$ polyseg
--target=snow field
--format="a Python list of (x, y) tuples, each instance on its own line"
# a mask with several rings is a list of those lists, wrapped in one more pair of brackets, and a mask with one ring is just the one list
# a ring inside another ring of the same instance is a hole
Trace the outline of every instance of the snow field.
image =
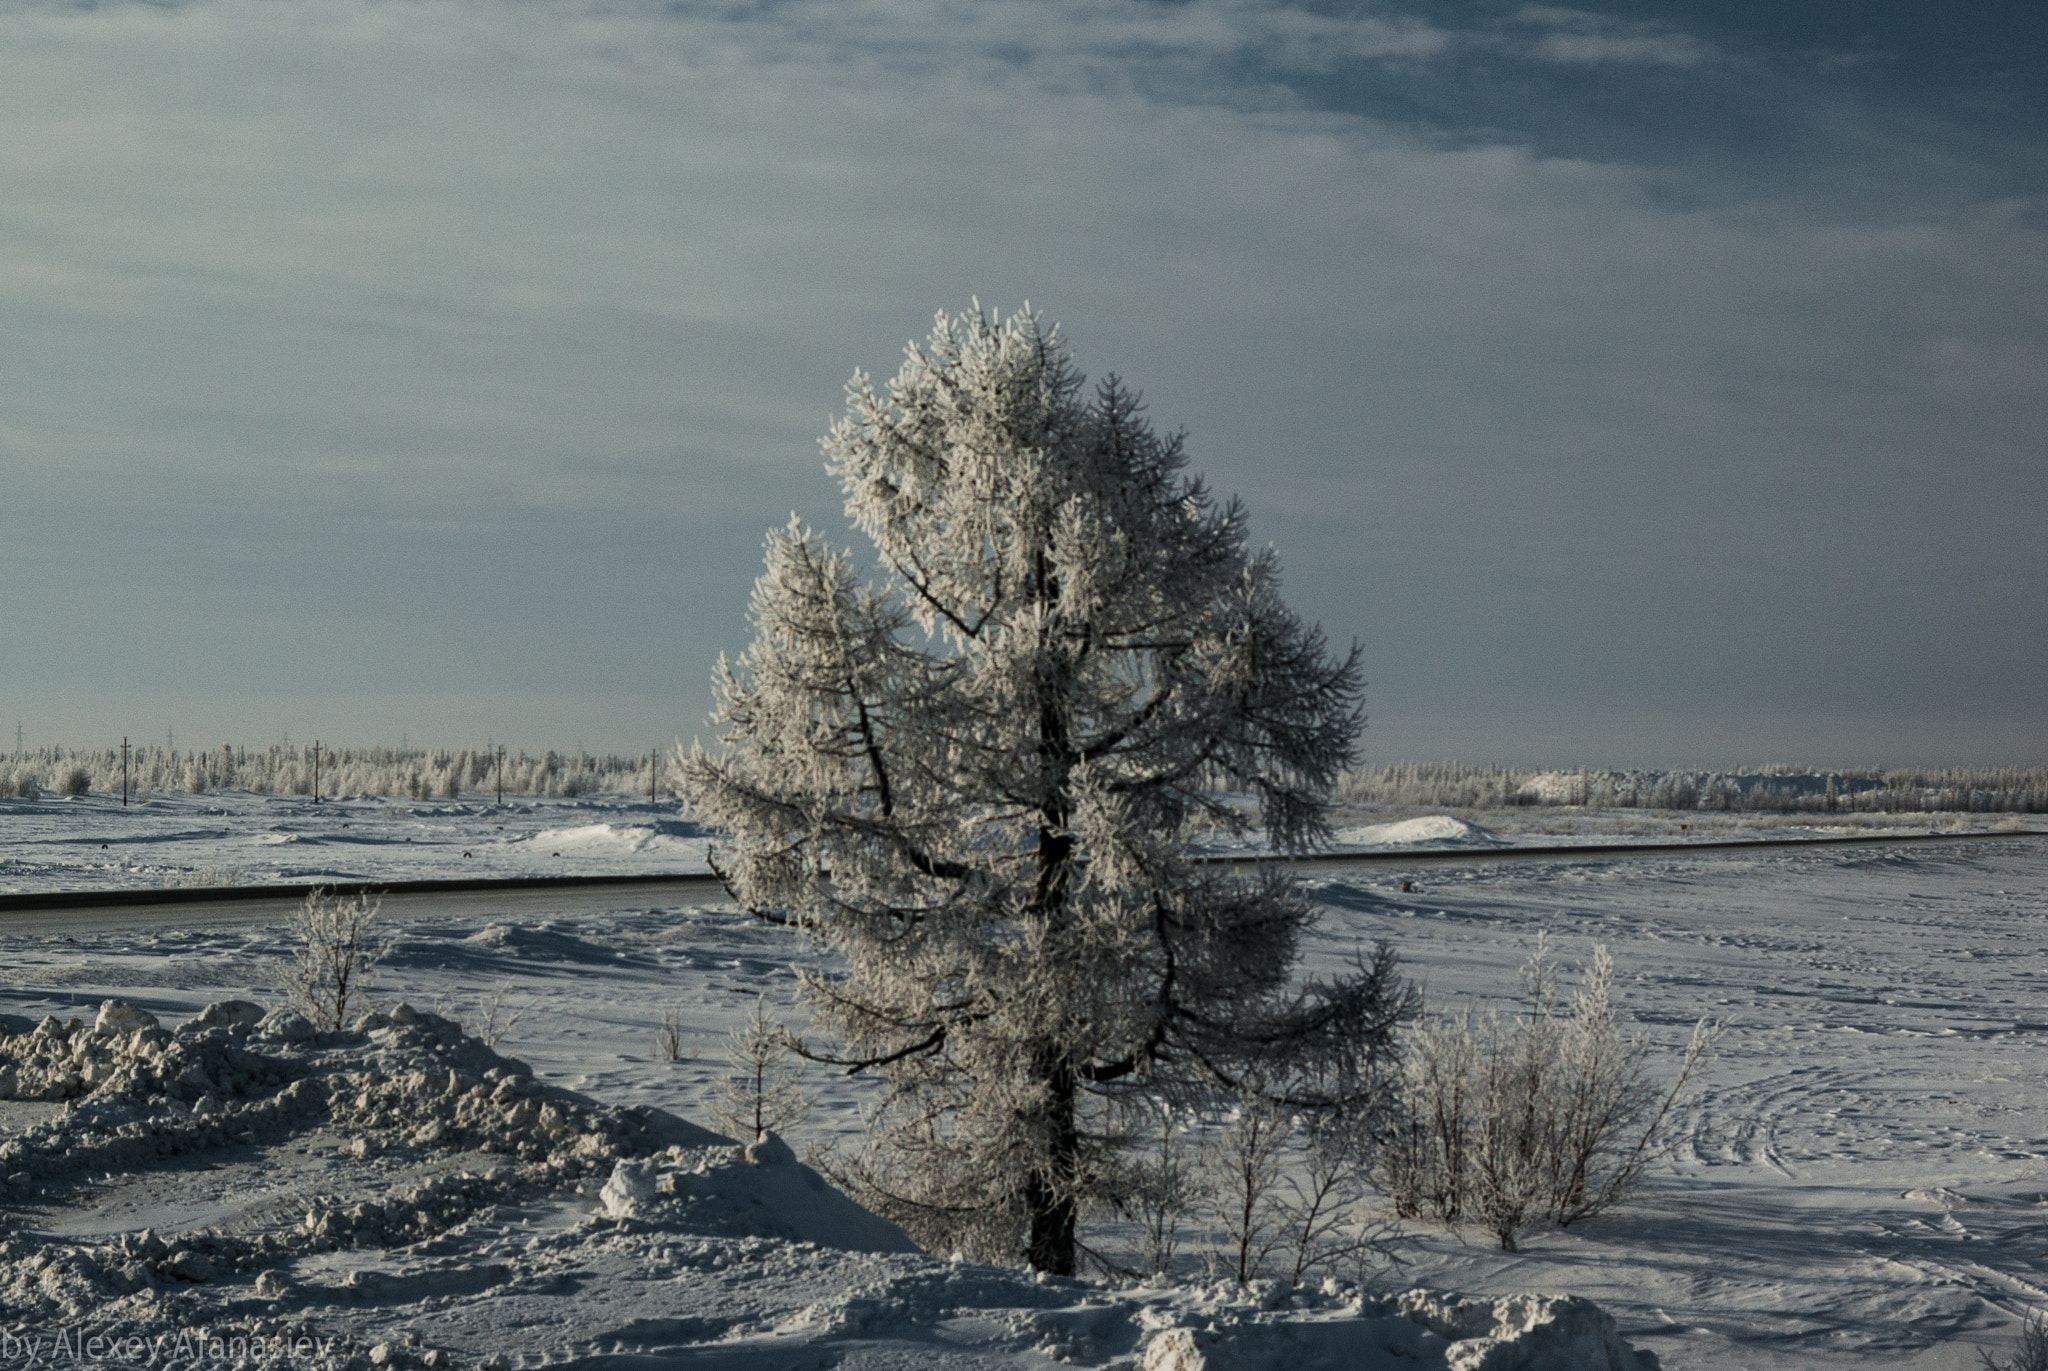
[[(2048, 1301), (2048, 1102), (2040, 1037), (2048, 1028), (2048, 853), (2037, 839), (1960, 846), (1382, 869), (1311, 885), (1325, 919), (1308, 946), (1312, 967), (1333, 968), (1363, 942), (1390, 937), (1439, 1010), (1510, 1002), (1517, 968), (1544, 929), (1567, 969), (1598, 940), (1615, 953), (1618, 1006), (1674, 1053), (1701, 1013), (1731, 1024), (1705, 1076), (1701, 1141), (1660, 1167), (1641, 1203), (1595, 1222), (1529, 1235), (1520, 1254), (1494, 1253), (1483, 1236), (1410, 1230), (1375, 1299), (1416, 1284), (1494, 1303), (1530, 1290), (1583, 1296), (1617, 1319), (1620, 1337), (1678, 1367), (1966, 1366), (2016, 1337), (2018, 1311)], [(1258, 1309), (1262, 1299), (1055, 1285), (924, 1258), (859, 1256), (757, 1236), (678, 1232), (631, 1217), (593, 1226), (610, 1173), (601, 1164), (547, 1194), (497, 1196), (429, 1239), (295, 1255), (286, 1272), (300, 1294), (249, 1309), (248, 1318), (397, 1348), (511, 1365), (678, 1356), (750, 1370), (820, 1359), (903, 1365), (1043, 1365), (1042, 1345), (1094, 1366), (1143, 1359), (1172, 1325), (1209, 1364), (1314, 1366), (1312, 1341), (1255, 1327), (1366, 1319), (1344, 1291), (1297, 1309)], [(525, 1014), (498, 1048), (531, 1066), (536, 1084), (686, 1118), (702, 1117), (727, 1031), (761, 994), (787, 1007), (797, 961), (823, 965), (823, 954), (786, 933), (713, 906), (652, 907), (593, 891), (578, 910), (546, 918), (414, 918), (382, 974), (382, 995), (476, 1024), (493, 992)], [(71, 1232), (104, 1208), (103, 1234), (154, 1226), (165, 1241), (228, 1223), (218, 1212), (280, 1196), (399, 1197), (436, 1175), (534, 1163), (410, 1143), (354, 1157), (357, 1132), (321, 1124), (247, 1157), (234, 1140), (95, 1199), (104, 1171), (34, 1178), (4, 1194), (26, 1233)], [(51, 942), (16, 923), (0, 940), (0, 1008), (91, 1021), (104, 998), (119, 997), (174, 1023), (223, 998), (276, 1004), (280, 930), (253, 926), (103, 930)], [(818, 1105), (794, 1146), (855, 1134), (865, 1081), (814, 1073)], [(226, 1286), (159, 1283), (208, 1318), (255, 1298), (243, 1272)], [(664, 1009), (683, 1011), (684, 1059), (661, 1061), (653, 1045)], [(952, 1303), (902, 1292), (935, 1271), (982, 1292)], [(0, 1104), (0, 1124), (16, 1134), (61, 1105)], [(1030, 1327), (1099, 1329), (1086, 1344), (1018, 1331)]]
[(147, 1008), (108, 998), (91, 1021), (50, 1017), (0, 1040), (15, 1129), (0, 1147), (8, 1204), (24, 1222), (0, 1246), (0, 1300), (13, 1346), (89, 1325), (113, 1365), (261, 1365), (282, 1345), (307, 1349), (296, 1361), (334, 1368), (703, 1363), (739, 1368), (842, 1363), (881, 1353), (894, 1365), (1025, 1366), (1057, 1361), (1144, 1366), (1149, 1371), (1316, 1366), (1651, 1366), (1616, 1338), (1612, 1321), (1584, 1300), (1449, 1301), (1421, 1292), (1385, 1301), (1334, 1286), (1299, 1293), (1278, 1285), (1126, 1292), (922, 1256), (901, 1232), (835, 1192), (772, 1133), (743, 1149), (656, 1109), (611, 1107), (541, 1081), (445, 1019), (399, 1004), (344, 1031), (320, 1032), (294, 1011), (217, 1001), (169, 1032)]
[[(315, 803), (308, 797), (218, 790), (201, 795), (162, 793), (124, 807), (108, 794), (0, 801), (0, 894), (65, 890), (558, 875), (668, 874), (705, 871), (708, 834), (667, 802), (651, 807), (644, 798), (618, 794), (550, 798), (508, 797), (503, 807), (477, 796), (454, 801), (345, 796)], [(1887, 832), (1986, 831), (2020, 827), (2048, 829), (2038, 817), (1985, 814), (1800, 816), (1526, 808), (1453, 814), (1350, 808), (1339, 812), (1338, 850), (1423, 850), (1658, 840), (1672, 841), (1767, 837), (1881, 836)], [(1261, 836), (1217, 838), (1204, 850), (1242, 854), (1264, 850)]]
[(161, 794), (125, 807), (108, 795), (0, 802), (0, 893), (163, 886), (288, 884), (316, 882), (704, 871), (706, 840), (699, 827), (677, 817), (672, 802), (655, 807), (633, 797), (509, 798), (502, 808), (481, 797), (455, 801), (410, 801), (361, 796), (323, 799), (221, 791), (201, 795)]
[(1357, 937), (1390, 937), (1437, 1009), (1513, 1004), (1518, 966), (1544, 930), (1565, 967), (1604, 942), (1618, 961), (1617, 1004), (1662, 1043), (1672, 1064), (1696, 1016), (1713, 1016), (1730, 1026), (1706, 1072), (1698, 1141), (1665, 1164), (1638, 1205), (1565, 1231), (1533, 1234), (1518, 1255), (1489, 1251), (1483, 1235), (1411, 1234), (1405, 1278), (1468, 1291), (1571, 1290), (1617, 1315), (1625, 1335), (1675, 1367), (1974, 1366), (1976, 1346), (2010, 1345), (2020, 1312), (2048, 1301), (2048, 961), (2048, 846), (2037, 839), (1962, 847), (1661, 858), (1416, 870), (1405, 894), (1394, 870), (1312, 887), (1329, 910), (1312, 955), (1334, 963)]

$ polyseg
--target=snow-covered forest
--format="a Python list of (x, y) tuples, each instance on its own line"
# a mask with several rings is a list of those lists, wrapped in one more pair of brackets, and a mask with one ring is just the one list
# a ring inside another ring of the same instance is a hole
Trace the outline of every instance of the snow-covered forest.
[[(1352, 768), (1340, 780), (1335, 798), (1343, 805), (1473, 809), (1566, 807), (1781, 814), (2048, 813), (2048, 767), (1858, 768), (1828, 769), (1785, 763), (1712, 769), (1538, 769), (1467, 764), (1401, 762)], [(447, 799), (497, 791), (500, 763), (496, 749), (393, 746), (320, 749), (320, 794)], [(255, 749), (226, 744), (205, 751), (139, 744), (128, 750), (129, 786), (133, 794), (239, 789), (258, 794), (311, 795), (314, 778), (313, 745), (277, 744)], [(670, 794), (676, 778), (667, 754), (627, 755), (507, 749), (501, 762), (504, 794), (552, 798), (620, 794)], [(118, 791), (122, 783), (122, 749), (47, 746), (13, 752), (0, 759), (0, 799)]]
[(1856, 768), (1833, 770), (1781, 764), (1715, 770), (1695, 769), (1568, 770), (1406, 762), (1353, 769), (1340, 782), (1337, 799), (1344, 803), (1475, 809), (1557, 806), (1766, 813), (2048, 813), (2048, 768)]
[[(283, 795), (312, 795), (317, 778), (319, 794), (448, 799), (484, 792), (550, 797), (570, 797), (601, 793), (649, 793), (650, 781), (659, 792), (669, 787), (666, 759), (651, 752), (630, 757), (505, 749), (388, 747), (332, 748), (280, 743), (257, 749), (225, 744), (204, 750), (135, 745), (126, 750), (126, 786), (132, 795), (165, 791), (197, 794), (224, 789)], [(124, 751), (118, 746), (86, 749), (54, 746), (15, 752), (0, 762), (0, 796), (33, 799), (45, 794), (118, 793), (124, 785)]]

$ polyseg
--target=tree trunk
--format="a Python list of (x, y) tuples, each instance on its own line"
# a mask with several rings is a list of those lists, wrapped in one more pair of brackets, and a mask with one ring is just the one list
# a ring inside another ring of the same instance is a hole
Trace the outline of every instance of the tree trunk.
[[(1074, 1188), (1079, 1157), (1079, 1132), (1076, 1111), (1078, 1091), (1074, 1067), (1060, 1043), (1052, 1042), (1038, 1055), (1036, 1079), (1045, 1085), (1049, 1145), (1043, 1168), (1034, 1170), (1026, 1182), (1025, 1201), (1029, 1224), (1025, 1258), (1034, 1269), (1061, 1276), (1075, 1275), (1077, 1222)], [(1038, 874), (1032, 904), (1056, 929), (1062, 921), (1068, 866), (1075, 842), (1071, 834), (1063, 831), (1066, 805), (1051, 805), (1039, 829)], [(1059, 723), (1056, 712), (1046, 710), (1041, 720), (1042, 735)]]
[(1034, 1171), (1026, 1183), (1025, 1200), (1030, 1225), (1025, 1258), (1034, 1269), (1059, 1276), (1073, 1276), (1076, 1268), (1077, 1214), (1072, 1185), (1079, 1156), (1079, 1131), (1076, 1116), (1076, 1081), (1070, 1064), (1055, 1059), (1047, 1073), (1048, 1109), (1053, 1136), (1046, 1168)]

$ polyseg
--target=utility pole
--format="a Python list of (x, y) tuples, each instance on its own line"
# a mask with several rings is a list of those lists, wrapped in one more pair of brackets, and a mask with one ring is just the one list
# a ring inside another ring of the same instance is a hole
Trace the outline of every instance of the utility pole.
[(656, 780), (658, 760), (658, 749), (650, 752), (650, 771), (649, 794), (650, 808), (656, 803)]
[(316, 737), (312, 745), (312, 762), (313, 770), (312, 793), (313, 803), (318, 804), (320, 800), (319, 775), (319, 765), (321, 745)]
[(503, 766), (505, 755), (505, 745), (498, 745), (496, 749), (496, 789), (498, 806), (502, 808), (503, 800)]
[(129, 740), (125, 735), (122, 744), (122, 805), (127, 808), (129, 787), (128, 780)]
[(18, 720), (16, 730), (16, 740), (15, 755), (18, 759), (23, 751), (23, 732), (21, 723)]

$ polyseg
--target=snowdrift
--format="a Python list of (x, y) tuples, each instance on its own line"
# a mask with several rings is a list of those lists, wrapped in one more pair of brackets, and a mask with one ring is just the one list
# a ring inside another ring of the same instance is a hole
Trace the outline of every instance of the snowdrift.
[(649, 823), (622, 823), (602, 822), (546, 829), (515, 841), (535, 851), (546, 849), (549, 854), (567, 857), (667, 856), (695, 867), (702, 855), (704, 831), (694, 824), (682, 821), (657, 821)]
[(1397, 822), (1340, 829), (1334, 835), (1336, 845), (1347, 848), (1403, 847), (1425, 849), (1486, 848), (1510, 846), (1509, 840), (1487, 828), (1447, 815), (1431, 815)]

